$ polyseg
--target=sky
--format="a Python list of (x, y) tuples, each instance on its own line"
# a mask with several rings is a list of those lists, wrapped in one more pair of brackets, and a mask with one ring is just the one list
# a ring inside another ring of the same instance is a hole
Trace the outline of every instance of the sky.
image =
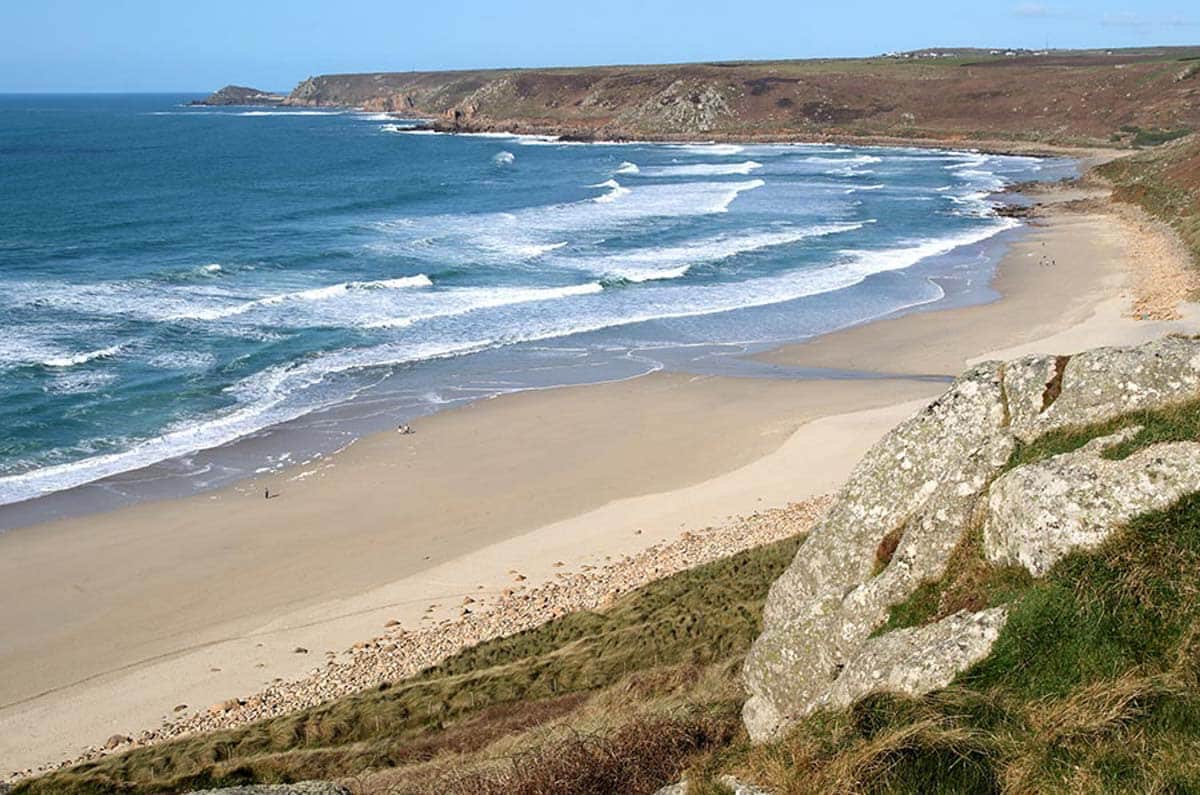
[(1157, 44), (1200, 44), (1200, 4), (1193, 0), (1031, 0), (980, 2), (969, 0), (841, 0), (835, 3), (785, 0), (303, 0), (0, 0), (0, 92), (76, 92), (211, 91), (229, 82), (285, 92), (307, 76), (326, 73), (498, 67), (683, 62), (687, 61), (858, 56), (935, 46), (1028, 47), (1112, 47)]

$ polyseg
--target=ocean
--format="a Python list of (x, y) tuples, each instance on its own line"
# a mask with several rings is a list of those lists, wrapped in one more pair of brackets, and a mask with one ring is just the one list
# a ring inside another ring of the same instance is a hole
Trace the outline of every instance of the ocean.
[[(996, 216), (994, 193), (1009, 183), (1073, 175), (1073, 161), (993, 156), (971, 152), (814, 145), (568, 143), (542, 137), (427, 134), (388, 116), (350, 111), (188, 107), (191, 95), (0, 96), (0, 507), (0, 527), (151, 496), (187, 493), (327, 454), (359, 436), (451, 405), (525, 389), (627, 378), (660, 369), (760, 375), (752, 361), (734, 356), (937, 302), (988, 301), (991, 269), (1017, 222)], [(70, 490), (72, 501), (44, 499)]]

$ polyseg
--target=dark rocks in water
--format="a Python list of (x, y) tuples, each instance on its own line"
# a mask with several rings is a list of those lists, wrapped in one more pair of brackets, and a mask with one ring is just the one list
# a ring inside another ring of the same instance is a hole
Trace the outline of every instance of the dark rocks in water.
[(1015, 218), (1028, 218), (1037, 217), (1041, 212), (1042, 205), (1038, 204), (1027, 205), (1017, 204), (1004, 204), (994, 208), (997, 216)]
[(233, 85), (228, 85), (202, 100), (193, 101), (191, 105), (206, 106), (243, 106), (247, 105), (260, 106), (273, 106), (282, 104), (287, 97), (283, 95), (267, 92), (255, 88)]

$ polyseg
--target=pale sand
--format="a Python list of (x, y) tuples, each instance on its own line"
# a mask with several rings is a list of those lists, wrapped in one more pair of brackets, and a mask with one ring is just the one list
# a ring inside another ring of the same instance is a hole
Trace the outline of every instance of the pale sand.
[[(455, 614), (465, 595), (498, 593), (519, 569), (530, 585), (552, 579), (561, 569), (595, 565), (726, 519), (832, 490), (874, 441), (943, 387), (919, 380), (794, 382), (657, 375), (622, 383), (513, 395), (438, 415), (419, 423), (416, 435), (383, 434), (365, 439), (308, 474), (295, 470), (270, 478), (279, 499), (262, 500), (263, 480), (184, 500), (165, 501), (0, 535), (0, 769), (18, 769), (67, 758), (117, 732), (131, 734), (155, 725), (179, 703), (196, 709), (257, 690), (274, 677), (297, 678), (323, 661), (323, 653), (378, 635), (389, 618), (417, 627), (431, 602), (440, 604), (435, 619)], [(1199, 330), (1194, 306), (1179, 323), (1142, 323), (1123, 316), (1124, 255), (1132, 234), (1106, 216), (1074, 214), (1050, 218), (1005, 258), (995, 285), (1006, 298), (988, 306), (931, 312), (873, 323), (770, 354), (767, 358), (818, 366), (955, 374), (965, 362), (996, 350), (1066, 352), (1100, 344), (1132, 343), (1173, 330)]]

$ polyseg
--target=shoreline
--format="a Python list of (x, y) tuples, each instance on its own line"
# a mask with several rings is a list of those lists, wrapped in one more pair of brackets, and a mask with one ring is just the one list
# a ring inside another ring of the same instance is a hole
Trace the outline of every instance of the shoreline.
[[(17, 769), (70, 758), (113, 732), (135, 732), (166, 717), (204, 713), (209, 705), (260, 688), (264, 676), (300, 679), (322, 654), (364, 640), (392, 619), (408, 629), (426, 620), (451, 619), (467, 593), (478, 591), (502, 602), (518, 567), (528, 586), (678, 539), (683, 533), (831, 491), (873, 441), (943, 388), (939, 384), (898, 378), (878, 381), (798, 382), (659, 374), (624, 382), (523, 393), (431, 416), (409, 437), (388, 433), (366, 438), (292, 486), (251, 481), (243, 486), (0, 534), (0, 599), (29, 604), (0, 637), (22, 639), (22, 648), (0, 647), (0, 661), (10, 676), (0, 700), (0, 757)], [(1112, 223), (1113, 217), (1054, 213), (1005, 255), (993, 283), (1003, 298), (980, 306), (925, 311), (879, 320), (762, 355), (762, 360), (868, 370), (957, 373), (968, 359), (1001, 349), (1111, 344), (1196, 326), (1193, 307), (1182, 324), (1124, 319), (1127, 231)], [(1031, 263), (1042, 242), (1064, 249), (1063, 267)], [(356, 506), (354, 528), (339, 528), (347, 503)], [(260, 488), (276, 485), (281, 499), (262, 501)], [(562, 460), (581, 462), (565, 473)]]
[(1079, 160), (1083, 171), (1098, 163), (1136, 153), (1138, 149), (1107, 146), (1102, 142), (1058, 143), (1033, 140), (974, 138), (968, 133), (943, 136), (891, 136), (879, 134), (859, 135), (844, 133), (807, 133), (783, 130), (758, 134), (748, 131), (714, 131), (701, 137), (689, 133), (671, 134), (649, 139), (632, 136), (601, 137), (590, 127), (559, 124), (542, 124), (511, 120), (491, 120), (480, 123), (446, 122), (442, 116), (415, 112), (402, 113), (359, 105), (345, 105), (333, 103), (285, 101), (275, 104), (229, 106), (221, 104), (191, 103), (196, 107), (258, 107), (295, 109), (324, 108), (360, 113), (381, 113), (399, 121), (421, 122), (415, 129), (450, 135), (504, 134), (515, 136), (554, 137), (563, 143), (630, 144), (690, 144), (727, 143), (756, 145), (787, 144), (835, 145), (979, 152), (983, 154), (1047, 158), (1054, 157), (1071, 157)]
[[(387, 420), (375, 421), (355, 413), (358, 396), (330, 405), (320, 406), (301, 415), (279, 420), (216, 445), (172, 451), (165, 459), (143, 459), (116, 470), (87, 481), (72, 480), (70, 485), (60, 483), (52, 490), (0, 505), (0, 534), (64, 519), (79, 519), (162, 499), (180, 499), (269, 476), (298, 460), (319, 465), (361, 438), (393, 426)], [(553, 384), (524, 385), (513, 391), (525, 391), (609, 383), (644, 376), (647, 372), (608, 374), (597, 379), (594, 371), (578, 380), (570, 377)], [(401, 405), (391, 418), (402, 423), (421, 421), (444, 410), (440, 406)], [(880, 317), (926, 311), (949, 298), (945, 295), (929, 302), (896, 307)], [(1022, 230), (1018, 227), (993, 233), (983, 244), (997, 250), (1007, 244), (999, 242)], [(318, 426), (332, 425), (324, 419), (332, 415), (348, 429), (338, 435), (313, 430)], [(1118, 153), (1114, 150), (1090, 150), (1093, 158), (1106, 159)], [(834, 366), (822, 369), (847, 371), (834, 377), (854, 377), (853, 369)], [(759, 351), (777, 342), (747, 345)], [(875, 322), (878, 316), (857, 320), (857, 324)], [(932, 281), (945, 291), (946, 283), (935, 277)], [(479, 399), (474, 397), (453, 401), (457, 405)], [(92, 459), (84, 458), (69, 465), (88, 464)], [(665, 139), (638, 143), (671, 144)], [(862, 372), (863, 377), (873, 377), (874, 370)], [(727, 343), (713, 343), (712, 348), (725, 347)], [(501, 348), (471, 354), (494, 353)], [(658, 369), (672, 369), (660, 362)], [(343, 105), (321, 106), (351, 109)], [(1079, 160), (1081, 168), (1091, 160)], [(956, 151), (940, 145), (934, 148)], [(746, 356), (744, 360), (750, 362), (756, 357)], [(803, 341), (803, 333), (794, 338)], [(186, 466), (175, 467), (182, 460)]]

